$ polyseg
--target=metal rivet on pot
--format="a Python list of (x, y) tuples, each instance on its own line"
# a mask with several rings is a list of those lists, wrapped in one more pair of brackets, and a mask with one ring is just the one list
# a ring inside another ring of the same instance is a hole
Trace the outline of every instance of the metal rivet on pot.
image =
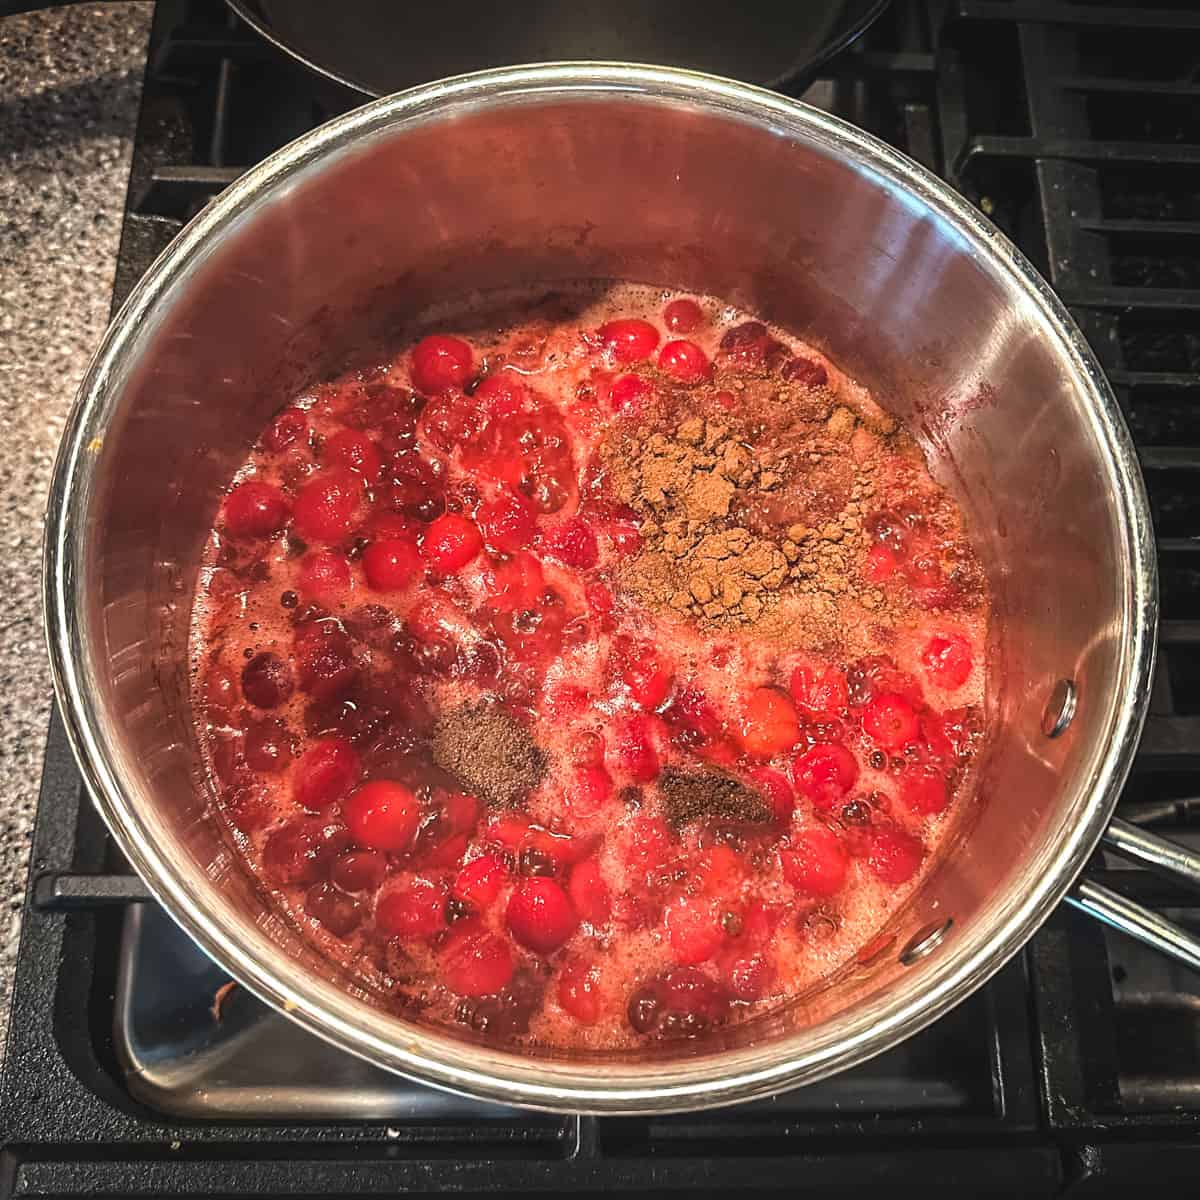
[(953, 925), (953, 918), (948, 918), (943, 921), (931, 923), (915, 933), (909, 940), (899, 954), (899, 960), (902, 965), (909, 966), (928, 955), (940, 945)]
[(1068, 726), (1075, 716), (1077, 701), (1077, 689), (1073, 680), (1064, 678), (1056, 681), (1043, 713), (1041, 727), (1045, 736), (1052, 738), (1059, 736)]

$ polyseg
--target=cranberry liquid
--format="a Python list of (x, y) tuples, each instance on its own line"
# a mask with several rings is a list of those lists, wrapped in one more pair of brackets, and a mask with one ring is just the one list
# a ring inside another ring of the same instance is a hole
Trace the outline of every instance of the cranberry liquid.
[(601, 1048), (691, 1036), (778, 1005), (813, 988), (866, 945), (930, 868), (953, 815), (970, 801), (973, 765), (982, 747), (988, 593), (958, 510), (884, 406), (807, 345), (715, 301), (625, 285), (570, 289), (447, 317), (392, 357), (291, 398), (270, 423), (224, 496), (200, 577), (192, 641), (196, 706), (215, 804), (247, 866), (305, 933), (397, 1011), (508, 1042)]

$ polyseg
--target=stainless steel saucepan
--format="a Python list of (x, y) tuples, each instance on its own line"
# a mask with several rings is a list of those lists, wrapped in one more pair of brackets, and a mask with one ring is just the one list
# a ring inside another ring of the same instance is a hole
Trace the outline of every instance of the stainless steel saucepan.
[[(46, 605), (57, 692), (88, 786), (128, 859), (179, 924), (234, 977), (318, 1035), (390, 1069), (480, 1097), (553, 1110), (648, 1112), (720, 1105), (804, 1084), (868, 1058), (923, 1027), (978, 987), (1019, 949), (1065, 895), (1200, 965), (1196, 940), (1090, 884), (1071, 886), (1105, 831), (1113, 848), (1156, 866), (1196, 871), (1172, 847), (1110, 820), (1138, 740), (1151, 683), (1157, 609), (1155, 557), (1147, 504), (1127, 431), (1098, 365), (1060, 303), (1011, 244), (961, 197), (889, 147), (825, 113), (733, 82), (666, 69), (583, 63), (497, 70), (433, 84), (370, 104), (306, 135), (243, 176), (200, 214), (149, 271), (107, 333), (84, 382), (58, 460), (48, 518)], [(515, 1053), (406, 1022), (355, 991), (264, 900), (211, 819), (189, 706), (185, 646), (196, 566), (224, 484), (272, 412), (294, 390), (434, 301), (477, 288), (580, 277), (615, 277), (716, 294), (768, 315), (816, 342), (912, 425), (933, 466), (969, 512), (996, 597), (990, 705), (998, 731), (978, 789), (941, 864), (877, 942), (829, 986), (787, 1009), (694, 1043), (603, 1055)]]

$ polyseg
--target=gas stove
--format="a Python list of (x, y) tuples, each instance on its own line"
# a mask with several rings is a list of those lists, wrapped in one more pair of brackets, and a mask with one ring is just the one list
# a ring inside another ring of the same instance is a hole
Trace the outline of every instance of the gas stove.
[[(331, 1195), (566, 1192), (688, 1193), (921, 1189), (922, 1195), (1123, 1195), (1136, 1186), (1187, 1186), (1200, 1170), (1200, 978), (1064, 907), (987, 987), (924, 1032), (870, 1063), (809, 1088), (719, 1112), (652, 1118), (551, 1117), (483, 1104), (408, 1083), (328, 1047), (237, 988), (173, 926), (120, 859), (88, 803), (57, 715), (49, 732), (0, 1101), (0, 1196)], [(1103, 3), (1028, 3), (1023, 0), (898, 0), (861, 41), (824, 68), (806, 96), (887, 139), (958, 187), (1021, 246), (1064, 298), (1102, 361), (1136, 437), (1157, 527), (1164, 619), (1151, 717), (1120, 811), (1126, 818), (1200, 847), (1200, 448), (1200, 119), (1200, 16), (1179, 0), (1154, 10)], [(118, 269), (114, 307), (189, 216), (264, 154), (359, 101), (286, 60), (213, 0), (160, 0), (156, 13)], [(1139, 871), (1098, 860), (1092, 876), (1195, 928), (1198, 899)]]

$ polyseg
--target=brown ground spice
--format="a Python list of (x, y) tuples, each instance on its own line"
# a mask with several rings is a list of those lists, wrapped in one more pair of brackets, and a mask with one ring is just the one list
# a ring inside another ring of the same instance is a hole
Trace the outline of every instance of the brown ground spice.
[(432, 743), (433, 758), (438, 765), (461, 781), (469, 790), (489, 804), (500, 806), (517, 806), (540, 782), (546, 771), (546, 759), (525, 728), (502, 710), (483, 705), (461, 707), (440, 719), (435, 728)]
[(669, 766), (662, 774), (658, 785), (668, 823), (676, 828), (696, 820), (743, 824), (756, 824), (768, 821), (771, 816), (770, 807), (762, 796), (734, 778), (718, 772), (688, 772)]

